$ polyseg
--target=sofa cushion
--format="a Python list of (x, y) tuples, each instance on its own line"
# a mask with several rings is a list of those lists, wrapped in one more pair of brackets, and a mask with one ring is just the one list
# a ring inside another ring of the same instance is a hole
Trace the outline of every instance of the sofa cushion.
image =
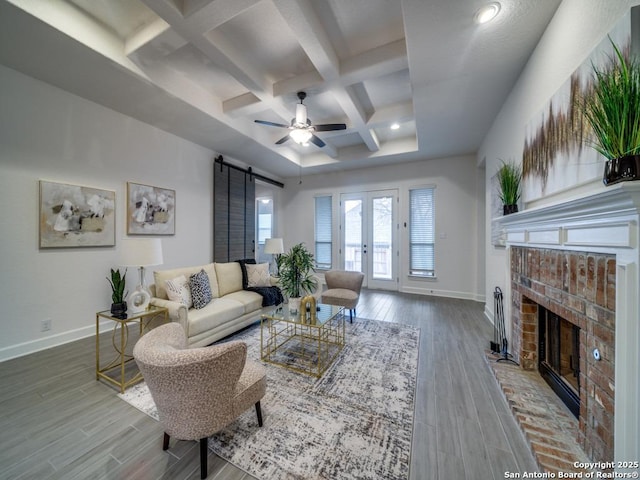
[(247, 289), (248, 285), (247, 284), (248, 280), (247, 279), (247, 274), (246, 265), (250, 264), (251, 265), (255, 265), (257, 260), (250, 258), (246, 259), (237, 260), (241, 267), (242, 277), (242, 287), (243, 289)]
[(269, 263), (264, 263), (255, 265), (247, 264), (245, 266), (247, 273), (247, 288), (252, 287), (267, 287), (271, 286), (271, 280), (269, 272)]
[(169, 300), (178, 302), (183, 304), (190, 309), (193, 304), (189, 282), (184, 275), (181, 275), (165, 282), (165, 287)]
[(191, 275), (204, 269), (209, 277), (209, 282), (211, 289), (212, 297), (216, 299), (219, 295), (217, 278), (215, 268), (213, 263), (204, 265), (178, 268), (174, 269), (162, 270), (154, 271), (154, 280), (156, 292), (155, 297), (162, 299), (169, 299), (165, 286), (165, 282), (183, 274), (188, 280)]
[(228, 298), (238, 302), (243, 305), (243, 313), (249, 313), (256, 310), (260, 309), (262, 306), (262, 296), (259, 294), (251, 291), (241, 290), (240, 291), (234, 292), (227, 295), (223, 298)]
[(189, 280), (193, 304), (194, 309), (201, 309), (211, 302), (212, 296), (209, 280), (208, 276), (203, 268), (201, 271), (192, 275)]
[(242, 276), (242, 271), (239, 263), (235, 262), (230, 262), (226, 263), (215, 263), (216, 276), (218, 281), (218, 288), (219, 296), (221, 297), (234, 292), (240, 291), (243, 289)]
[(211, 330), (236, 319), (244, 314), (244, 307), (240, 302), (226, 298), (218, 298), (213, 300), (201, 310), (189, 309), (189, 336), (193, 337), (197, 335)]

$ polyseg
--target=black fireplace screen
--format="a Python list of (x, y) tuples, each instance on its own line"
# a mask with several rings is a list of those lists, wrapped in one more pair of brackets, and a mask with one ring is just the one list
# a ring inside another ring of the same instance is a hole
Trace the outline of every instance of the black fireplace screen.
[(574, 415), (578, 418), (580, 407), (580, 328), (539, 305), (539, 371), (543, 377)]

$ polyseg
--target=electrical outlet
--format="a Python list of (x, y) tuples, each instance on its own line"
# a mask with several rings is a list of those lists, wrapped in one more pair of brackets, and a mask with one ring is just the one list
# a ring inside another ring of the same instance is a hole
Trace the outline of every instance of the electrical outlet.
[(52, 319), (48, 318), (49, 319), (43, 319), (41, 322), (41, 332), (43, 332), (50, 331), (52, 327)]

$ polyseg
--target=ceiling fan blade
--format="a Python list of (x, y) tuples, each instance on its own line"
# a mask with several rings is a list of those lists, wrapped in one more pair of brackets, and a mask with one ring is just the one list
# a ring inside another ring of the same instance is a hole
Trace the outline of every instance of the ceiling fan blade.
[(289, 134), (288, 134), (282, 138), (275, 143), (277, 145), (283, 144), (291, 138)]
[(259, 120), (255, 120), (254, 119), (255, 123), (257, 123), (270, 126), (286, 128), (289, 128), (289, 125), (288, 125), (277, 123), (267, 121)]
[(311, 139), (310, 137), (310, 142), (321, 148), (325, 146), (326, 145), (324, 141), (323, 141), (318, 137), (316, 135), (312, 135)]
[(314, 125), (315, 132), (316, 131), (328, 131), (343, 130), (347, 129), (345, 124), (321, 124), (319, 125)]

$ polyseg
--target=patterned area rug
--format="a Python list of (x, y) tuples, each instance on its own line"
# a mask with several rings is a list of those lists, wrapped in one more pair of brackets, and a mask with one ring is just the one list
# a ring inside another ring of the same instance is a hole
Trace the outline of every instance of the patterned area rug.
[[(248, 473), (262, 480), (307, 479), (363, 479), (407, 480), (409, 473), (420, 329), (404, 325), (371, 320), (355, 319), (353, 324), (347, 323), (347, 343), (331, 367), (318, 379), (263, 362), (267, 371), (267, 393), (261, 402), (264, 421), (263, 428), (258, 428), (254, 409), (249, 409), (226, 429), (209, 438), (209, 448), (221, 457)], [(121, 398), (157, 420), (157, 411), (145, 383), (141, 383), (129, 389)], [(248, 344), (248, 357), (259, 361), (260, 326), (256, 325), (224, 340), (243, 340)]]

